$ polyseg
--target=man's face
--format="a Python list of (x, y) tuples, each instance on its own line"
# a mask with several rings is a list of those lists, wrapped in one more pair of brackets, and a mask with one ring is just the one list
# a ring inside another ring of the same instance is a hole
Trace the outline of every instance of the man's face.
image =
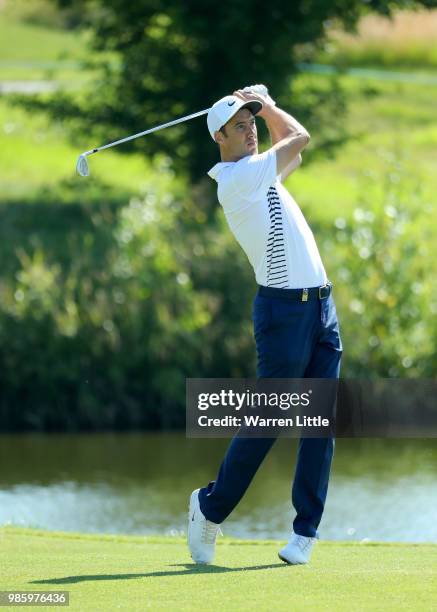
[(220, 146), (222, 158), (229, 160), (235, 161), (248, 155), (252, 155), (258, 152), (257, 130), (254, 115), (247, 109), (240, 109), (229, 121), (225, 126), (225, 135), (222, 131), (216, 132), (216, 139)]

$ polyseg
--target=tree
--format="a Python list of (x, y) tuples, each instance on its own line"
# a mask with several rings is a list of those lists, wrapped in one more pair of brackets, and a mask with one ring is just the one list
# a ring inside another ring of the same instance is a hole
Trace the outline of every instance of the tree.
[[(299, 109), (299, 101), (292, 97), (291, 80), (296, 71), (296, 47), (303, 44), (316, 44), (323, 40), (327, 20), (337, 20), (351, 30), (365, 10), (388, 15), (395, 8), (434, 5), (433, 0), (427, 0), (414, 4), (408, 0), (298, 0), (294, 2), (250, 0), (224, 0), (220, 3), (210, 0), (136, 0), (132, 3), (120, 0), (71, 0), (54, 0), (62, 9), (81, 6), (85, 22), (93, 30), (93, 50), (109, 52), (111, 57), (103, 61), (100, 83), (96, 83), (91, 96), (86, 96), (86, 105), (73, 105), (60, 97), (54, 111), (79, 115), (87, 128), (99, 126), (99, 134), (116, 138), (125, 133), (134, 133), (160, 123), (210, 106), (215, 100), (239, 87), (256, 82), (265, 82), (281, 104), (295, 112), (304, 110), (304, 120), (313, 109)], [(202, 118), (136, 142), (134, 146), (149, 154), (162, 150), (190, 172), (192, 178), (198, 178), (217, 157)]]

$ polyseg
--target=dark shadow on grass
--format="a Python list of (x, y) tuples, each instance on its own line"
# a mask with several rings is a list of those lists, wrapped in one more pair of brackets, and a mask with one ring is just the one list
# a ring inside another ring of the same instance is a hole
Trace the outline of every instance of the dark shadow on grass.
[(151, 572), (149, 573), (87, 575), (69, 576), (59, 578), (44, 579), (31, 581), (30, 584), (53, 584), (58, 585), (67, 584), (71, 584), (88, 581), (121, 580), (126, 580), (138, 578), (188, 575), (193, 574), (225, 573), (229, 572), (252, 571), (267, 569), (273, 569), (288, 566), (283, 563), (277, 563), (275, 564), (250, 566), (234, 568), (212, 565), (180, 564), (176, 564), (169, 567), (183, 567), (185, 570)]

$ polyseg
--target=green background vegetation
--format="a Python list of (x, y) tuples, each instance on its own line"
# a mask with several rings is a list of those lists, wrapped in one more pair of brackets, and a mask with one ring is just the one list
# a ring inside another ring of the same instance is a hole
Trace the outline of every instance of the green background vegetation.
[[(0, 96), (0, 366), (1, 370), (0, 421), (2, 429), (90, 429), (183, 426), (186, 376), (254, 376), (255, 350), (251, 332), (251, 302), (256, 289), (249, 264), (228, 230), (209, 181), (191, 176), (176, 164), (180, 155), (171, 155), (172, 137), (183, 138), (182, 131), (135, 147), (105, 152), (90, 159), (91, 177), (86, 180), (74, 176), (77, 153), (132, 131), (122, 117), (111, 117), (106, 130), (83, 121), (90, 104), (90, 118), (105, 93), (95, 62), (107, 61), (115, 67), (120, 59), (109, 49), (91, 54), (85, 45), (92, 38), (90, 29), (73, 29), (80, 20), (73, 7), (60, 13), (52, 3), (41, 0), (38, 10), (28, 11), (29, 3), (5, 3), (0, 11), (0, 81), (42, 79), (59, 82), (62, 94), (33, 97)], [(339, 34), (334, 22), (326, 46), (296, 48), (294, 60), (354, 66), (397, 68), (409, 77), (390, 80), (370, 75), (295, 73), (280, 92), (285, 106), (311, 127), (312, 142), (300, 170), (289, 178), (286, 185), (300, 204), (316, 236), (335, 294), (345, 349), (343, 375), (366, 377), (432, 377), (436, 373), (437, 298), (433, 274), (436, 238), (435, 204), (437, 155), (435, 33), (431, 28), (421, 38), (413, 27), (410, 38), (385, 35), (385, 54), (376, 52), (365, 21), (356, 40)], [(201, 118), (184, 127), (187, 138), (200, 133), (210, 159), (217, 155)], [(156, 116), (141, 109), (134, 128), (144, 129), (154, 124)], [(193, 106), (187, 112), (198, 110), (211, 102), (203, 86)], [(165, 120), (184, 112), (165, 104), (160, 111)], [(86, 90), (93, 86), (97, 100), (92, 103)], [(435, 10), (426, 23), (436, 23)]]

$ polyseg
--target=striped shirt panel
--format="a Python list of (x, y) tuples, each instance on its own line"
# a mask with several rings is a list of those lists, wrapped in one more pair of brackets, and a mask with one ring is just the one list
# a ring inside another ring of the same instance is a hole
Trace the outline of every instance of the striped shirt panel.
[(276, 188), (271, 186), (267, 192), (268, 208), (270, 220), (270, 231), (268, 236), (267, 249), (267, 286), (282, 288), (288, 287), (288, 270), (286, 258), (284, 232), (281, 202), (278, 194)]

